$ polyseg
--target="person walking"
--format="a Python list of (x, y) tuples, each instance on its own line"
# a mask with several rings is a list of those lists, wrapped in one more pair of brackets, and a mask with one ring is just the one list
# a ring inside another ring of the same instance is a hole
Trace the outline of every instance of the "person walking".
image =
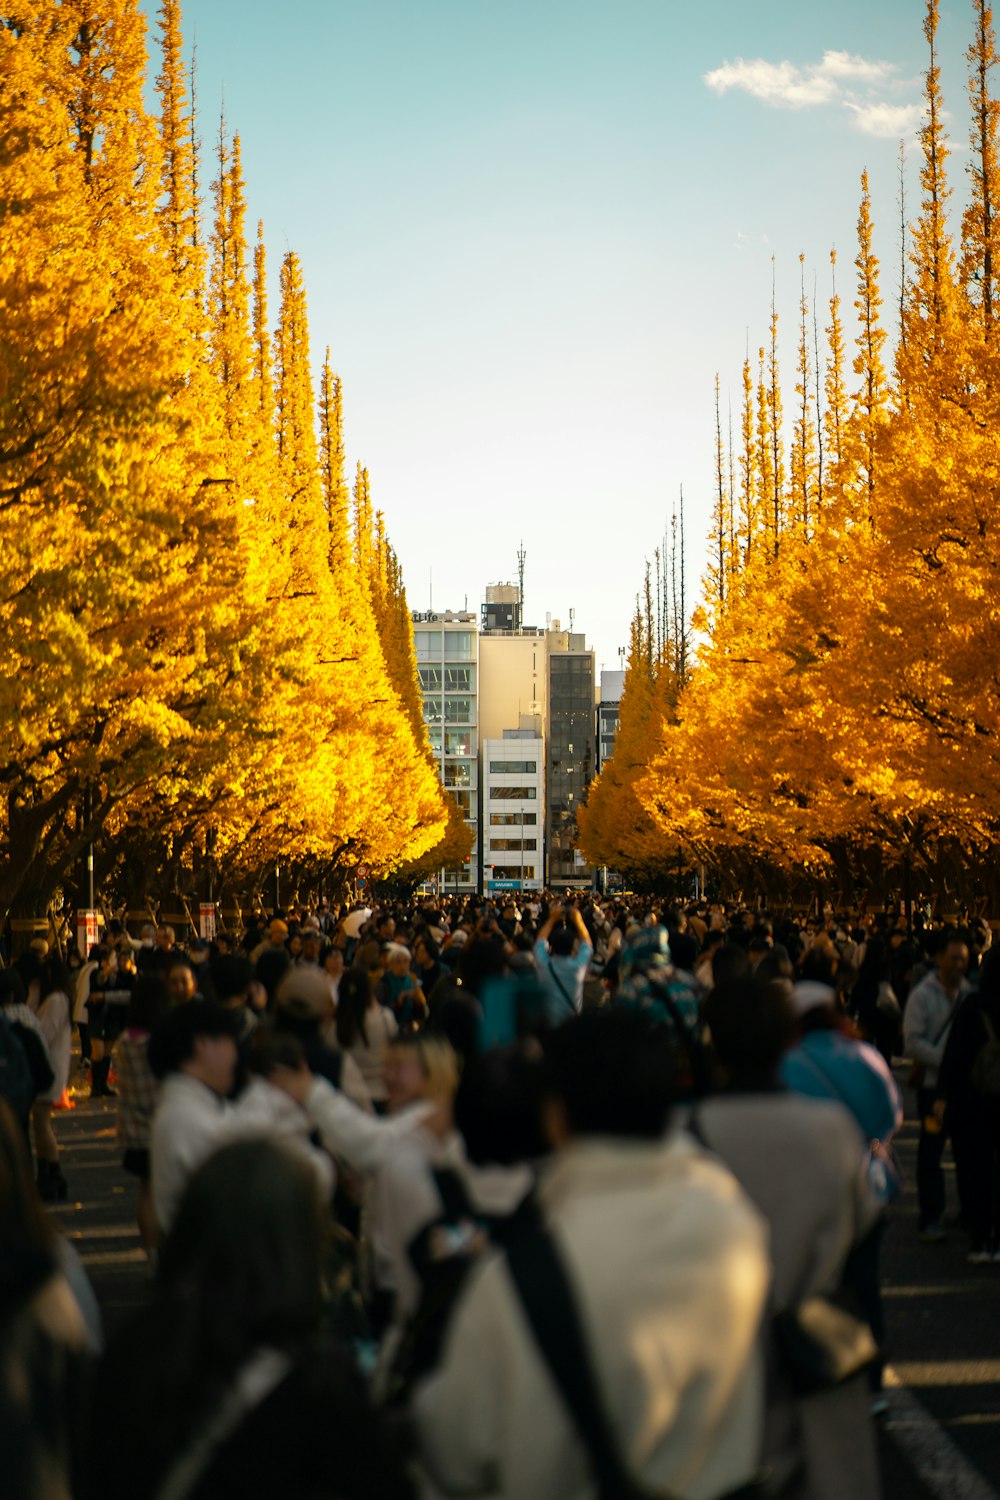
[(917, 1105), (920, 1127), (917, 1159), (918, 1235), (924, 1243), (937, 1243), (947, 1239), (943, 1220), (947, 1203), (942, 1159), (947, 1138), (946, 1124), (935, 1109), (939, 1073), (956, 1013), (970, 989), (966, 976), (970, 956), (965, 941), (955, 929), (941, 935), (934, 968), (911, 990), (904, 1014), (904, 1039), (906, 1055), (914, 1061), (911, 1076), (917, 1087)]

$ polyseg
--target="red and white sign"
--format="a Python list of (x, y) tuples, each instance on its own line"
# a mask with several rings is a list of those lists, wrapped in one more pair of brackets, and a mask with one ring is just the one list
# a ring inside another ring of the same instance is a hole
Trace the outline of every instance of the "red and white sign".
[(201, 938), (206, 941), (214, 941), (216, 934), (216, 904), (212, 902), (201, 902), (199, 908), (199, 929)]
[(91, 948), (99, 942), (99, 915), (97, 911), (88, 909), (77, 909), (77, 943), (79, 952), (84, 960), (88, 959)]

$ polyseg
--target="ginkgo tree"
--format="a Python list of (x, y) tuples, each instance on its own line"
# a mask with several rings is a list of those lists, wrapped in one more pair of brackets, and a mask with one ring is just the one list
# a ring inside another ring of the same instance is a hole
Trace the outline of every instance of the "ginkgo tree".
[(362, 859), (378, 874), (420, 857), (445, 837), (451, 813), (414, 719), (399, 620), (406, 599), (395, 563), (377, 602), (361, 572), (337, 463), (316, 425), (344, 452), (339, 416), (331, 429), (328, 383), (314, 390), (303, 269), (292, 251), (281, 262), (276, 323), (271, 327), (263, 227), (250, 251), (240, 142), (220, 123), (208, 234), (202, 230), (201, 165), (193, 101), (185, 85), (179, 0), (163, 0), (159, 13), (158, 115), (146, 107), (149, 42), (137, 0), (26, 0), (0, 26), (0, 319), (0, 644), (6, 668), (0, 680), (0, 831), (5, 845), (0, 907), (31, 912), (68, 876), (85, 845), (97, 838), (99, 869), (122, 880), (191, 873), (206, 846), (233, 880), (255, 885), (276, 862), (343, 882)]
[[(745, 367), (738, 449), (724, 453), (716, 394), (715, 513), (704, 604), (694, 617), (699, 641), (694, 670), (675, 704), (653, 725), (645, 765), (605, 810), (607, 822), (623, 819), (623, 866), (646, 846), (645, 822), (627, 823), (635, 801), (661, 834), (739, 885), (769, 872), (791, 881), (834, 873), (841, 884), (878, 882), (903, 861), (915, 863), (938, 886), (967, 872), (990, 889), (990, 851), (1000, 831), (1000, 685), (992, 666), (1000, 647), (1000, 449), (998, 445), (998, 104), (990, 92), (996, 53), (990, 7), (973, 0), (974, 38), (969, 50), (970, 192), (957, 241), (953, 237), (937, 42), (938, 0), (928, 0), (923, 28), (928, 47), (918, 213), (906, 236), (908, 259), (895, 349), (882, 318), (881, 272), (873, 247), (874, 214), (867, 174), (863, 174), (856, 257), (856, 339), (849, 355), (838, 286), (831, 281), (824, 358), (809, 369), (806, 306), (801, 284), (795, 409), (787, 476), (783, 468), (774, 292), (768, 341)], [(822, 438), (822, 493), (810, 474)], [(607, 787), (617, 776), (614, 759), (601, 775)]]

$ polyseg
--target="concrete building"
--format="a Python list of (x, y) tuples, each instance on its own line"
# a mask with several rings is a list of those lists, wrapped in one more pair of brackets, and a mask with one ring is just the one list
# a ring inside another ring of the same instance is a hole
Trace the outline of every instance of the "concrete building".
[[(583, 888), (592, 885), (593, 873), (574, 848), (577, 809), (598, 767), (598, 747), (594, 655), (583, 634), (562, 630), (558, 620), (542, 629), (521, 624), (519, 588), (509, 584), (489, 585), (479, 622), (471, 612), (414, 612), (412, 619), (424, 714), (443, 785), (455, 794), (476, 840), (471, 859), (462, 869), (443, 872), (442, 889), (448, 892), (497, 889), (538, 889), (545, 884)], [(532, 764), (534, 770), (499, 770)]]
[(560, 621), (553, 621), (546, 635), (548, 666), (548, 697), (546, 731), (546, 879), (554, 887), (591, 887), (594, 873), (574, 847), (577, 830), (576, 815), (585, 792), (596, 771), (595, 658), (582, 633), (561, 630)]
[(481, 633), (479, 640), (480, 666), (480, 733), (482, 739), (502, 737), (505, 730), (516, 727), (524, 714), (538, 716), (544, 725), (547, 715), (547, 645), (544, 631), (533, 626), (517, 634), (496, 630)]
[(479, 727), (478, 704), (479, 674), (479, 639), (476, 616), (470, 612), (413, 612), (414, 638), (425, 722), (439, 767), (442, 784), (454, 794), (476, 840), (470, 858), (462, 868), (444, 871), (441, 878), (443, 892), (471, 892), (479, 887)]
[(522, 623), (522, 607), (520, 586), (510, 583), (486, 585), (485, 600), (481, 608), (481, 629), (483, 633), (497, 631), (516, 633), (520, 631)]
[(483, 893), (511, 890), (539, 890), (543, 885), (544, 791), (544, 743), (538, 731), (538, 719), (528, 715), (517, 730), (507, 730), (501, 737), (482, 739), (483, 834)]
[(624, 688), (625, 670), (602, 670), (600, 677), (599, 699), (597, 707), (597, 738), (596, 745), (597, 759), (596, 768), (598, 773), (613, 753), (619, 724), (619, 711)]

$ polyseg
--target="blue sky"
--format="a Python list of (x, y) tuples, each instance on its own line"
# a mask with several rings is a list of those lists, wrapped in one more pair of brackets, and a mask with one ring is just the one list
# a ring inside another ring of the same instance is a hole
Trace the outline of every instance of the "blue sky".
[[(528, 621), (574, 614), (606, 666), (615, 668), (645, 564), (684, 485), (691, 586), (702, 570), (712, 488), (714, 371), (737, 404), (743, 350), (765, 339), (774, 254), (787, 385), (792, 382), (800, 250), (826, 299), (830, 245), (840, 252), (840, 291), (849, 304), (860, 170), (870, 168), (887, 305), (898, 286), (896, 151), (900, 132), (912, 137), (925, 59), (921, 0), (724, 0), (704, 9), (666, 0), (267, 0), (185, 0), (185, 42), (197, 41), (201, 139), (210, 148), (223, 96), (228, 126), (241, 134), (251, 219), (264, 218), (275, 316), (278, 262), (289, 247), (302, 257), (316, 363), (327, 344), (344, 383), (348, 456), (363, 459), (402, 563), (412, 607), (438, 607), (477, 608), (486, 583), (515, 577), (518, 541), (525, 545)], [(967, 137), (963, 54), (972, 30), (972, 5), (943, 8), (940, 41), (946, 99), (960, 144)], [(957, 197), (963, 192), (961, 153), (952, 161)], [(909, 192), (916, 208), (916, 162), (910, 159)]]

